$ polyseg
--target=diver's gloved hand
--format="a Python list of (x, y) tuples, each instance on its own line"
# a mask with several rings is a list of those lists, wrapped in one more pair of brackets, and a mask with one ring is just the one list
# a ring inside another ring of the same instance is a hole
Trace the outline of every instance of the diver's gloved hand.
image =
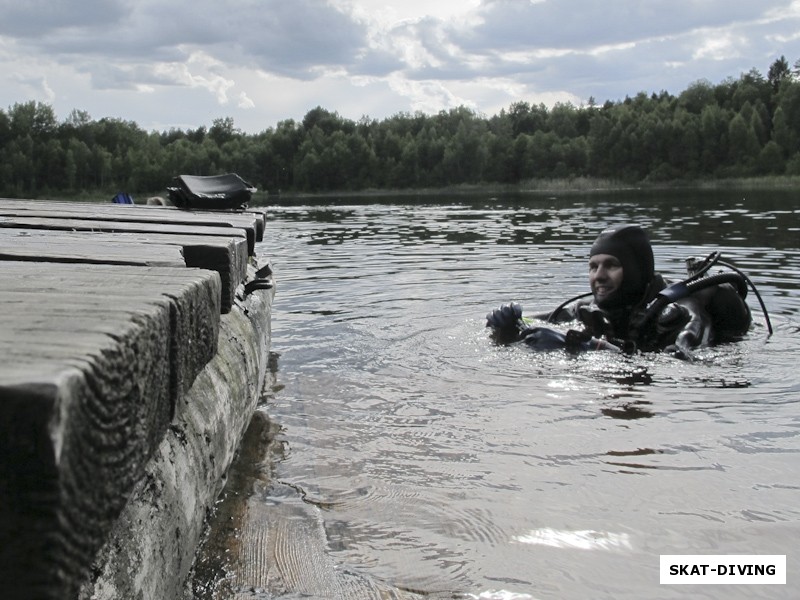
[(519, 303), (511, 302), (513, 303), (503, 305), (489, 313), (486, 316), (487, 321), (486, 326), (491, 328), (494, 335), (498, 341), (505, 342), (515, 341), (519, 339), (520, 333), (519, 323), (522, 317), (522, 307)]
[(697, 298), (690, 297), (679, 302), (679, 309), (682, 314), (681, 322), (683, 322), (682, 328), (676, 337), (674, 343), (665, 348), (665, 352), (669, 353), (678, 358), (689, 360), (694, 360), (693, 349), (707, 345), (711, 340), (711, 318)]

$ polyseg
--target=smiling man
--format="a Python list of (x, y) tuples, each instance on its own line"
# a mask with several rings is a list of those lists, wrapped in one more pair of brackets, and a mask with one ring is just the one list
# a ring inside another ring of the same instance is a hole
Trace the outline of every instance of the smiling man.
[(566, 321), (579, 318), (593, 335), (620, 340), (628, 340), (630, 336), (631, 317), (653, 299), (667, 285), (662, 276), (655, 273), (653, 251), (646, 232), (638, 225), (624, 224), (610, 227), (601, 232), (592, 245), (589, 254), (589, 282), (594, 302), (586, 306), (578, 305), (571, 310), (563, 310), (561, 314), (552, 315), (550, 320)]
[[(538, 349), (566, 348), (570, 349), (667, 350), (683, 357), (689, 357), (693, 348), (738, 337), (747, 332), (751, 323), (750, 309), (744, 299), (747, 293), (745, 278), (739, 272), (703, 277), (714, 263), (708, 259), (698, 267), (692, 267), (689, 278), (671, 286), (655, 271), (653, 251), (646, 232), (637, 225), (623, 224), (609, 227), (601, 232), (592, 245), (589, 254), (589, 283), (592, 299), (575, 303), (567, 302), (554, 311), (523, 319), (521, 305), (514, 303), (502, 306), (487, 315), (487, 327), (491, 328), (496, 340), (504, 343), (522, 341)], [(583, 326), (582, 331), (570, 330), (567, 334), (534, 325), (536, 319), (551, 322), (579, 321)]]
[(655, 282), (654, 261), (653, 252), (645, 230), (635, 225), (622, 225), (608, 228), (601, 233), (591, 247), (589, 265), (589, 283), (596, 304), (603, 309), (631, 308), (642, 301), (651, 284), (663, 287), (665, 282), (659, 277)]
[(598, 304), (610, 301), (616, 292), (619, 291), (623, 281), (623, 268), (621, 262), (615, 256), (607, 254), (599, 254), (590, 258), (589, 267), (589, 277), (590, 287), (594, 296), (595, 300)]

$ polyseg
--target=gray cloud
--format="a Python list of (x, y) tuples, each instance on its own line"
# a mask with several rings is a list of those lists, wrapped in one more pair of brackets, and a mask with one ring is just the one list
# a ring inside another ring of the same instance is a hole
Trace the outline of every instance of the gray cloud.
[(220, 59), (253, 64), (265, 70), (300, 77), (308, 76), (308, 69), (318, 66), (351, 64), (359, 51), (366, 44), (366, 32), (363, 27), (322, 0), (264, 0), (243, 5), (236, 2), (222, 2), (211, 0), (200, 0), (184, 6), (173, 6), (165, 15), (159, 6), (152, 7), (146, 20), (157, 25), (160, 37), (172, 40), (172, 46), (183, 45), (204, 49)]
[(351, 65), (366, 45), (366, 30), (346, 16), (322, 2), (310, 1), (299, 3), (278, 0), (268, 19), (263, 19), (243, 35), (241, 46), (244, 53), (253, 57), (258, 65), (264, 69), (289, 74), (300, 74), (317, 65)]
[(124, 0), (26, 0), (22, 2), (18, 0), (0, 0), (0, 13), (3, 17), (0, 21), (0, 33), (11, 37), (32, 38), (42, 38), (53, 33), (70, 28), (84, 29), (111, 26), (117, 26), (131, 11)]
[(698, 28), (719, 27), (743, 21), (753, 21), (763, 16), (768, 10), (785, 6), (787, 0), (765, 0), (758, 2), (732, 2), (728, 0), (615, 0), (594, 1), (578, 0), (548, 0), (537, 2), (514, 0), (485, 0), (479, 12), (482, 23), (464, 32), (453, 31), (453, 36), (462, 47), (476, 51), (486, 48), (516, 50), (534, 47), (549, 48), (585, 49), (605, 45), (611, 45), (658, 37), (679, 35)]
[(479, 22), (468, 27), (426, 22), (403, 26), (406, 33), (411, 31), (436, 62), (407, 70), (408, 77), (422, 80), (437, 79), (461, 80), (480, 76), (505, 77), (536, 90), (567, 90), (579, 97), (614, 100), (641, 92), (680, 91), (697, 78), (714, 78), (714, 73), (723, 73), (722, 77), (735, 76), (751, 68), (765, 70), (778, 55), (791, 53), (782, 41), (800, 32), (800, 21), (787, 0), (731, 3), (726, 0), (689, 1), (685, 0), (609, 0), (602, 2), (579, 0), (551, 0), (540, 2), (517, 0), (485, 0), (478, 11)]
[[(208, 0), (169, 3), (146, 1), (132, 3), (77, 0), (60, 0), (51, 9), (45, 0), (36, 0), (18, 5), (6, 0), (0, 1), (9, 14), (4, 16), (0, 32), (32, 51), (41, 51), (67, 62), (97, 58), (127, 63), (154, 61), (182, 61), (191, 50), (200, 49), (221, 60), (241, 65), (256, 66), (267, 71), (295, 77), (311, 77), (312, 68), (352, 64), (366, 43), (365, 28), (322, 0), (267, 0), (245, 3)], [(106, 86), (117, 78), (100, 75)]]

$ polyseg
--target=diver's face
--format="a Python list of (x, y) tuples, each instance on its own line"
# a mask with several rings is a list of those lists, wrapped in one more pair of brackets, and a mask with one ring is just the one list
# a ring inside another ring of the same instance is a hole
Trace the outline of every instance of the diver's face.
[(621, 262), (615, 256), (607, 254), (598, 254), (591, 257), (589, 263), (589, 278), (590, 288), (595, 298), (595, 302), (600, 303), (607, 299), (621, 288), (623, 280), (623, 268)]

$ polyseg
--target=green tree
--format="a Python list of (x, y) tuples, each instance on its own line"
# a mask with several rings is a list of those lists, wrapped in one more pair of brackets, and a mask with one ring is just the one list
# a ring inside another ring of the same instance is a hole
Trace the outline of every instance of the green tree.
[(700, 172), (703, 147), (700, 131), (700, 116), (682, 109), (677, 109), (672, 124), (672, 133), (667, 162), (678, 172), (677, 176), (690, 177), (696, 177)]
[(233, 118), (230, 117), (214, 119), (211, 127), (208, 132), (208, 134), (218, 146), (221, 146), (237, 137), (240, 133), (235, 127)]
[(784, 173), (786, 169), (786, 162), (783, 155), (783, 151), (777, 143), (773, 141), (768, 141), (760, 151), (756, 164), (758, 173), (765, 175), (778, 175)]
[(729, 153), (728, 132), (730, 119), (727, 112), (717, 105), (708, 105), (703, 110), (700, 117), (701, 133), (703, 144), (703, 150), (701, 159), (703, 171), (707, 174), (712, 175), (716, 173), (717, 168), (724, 165)]
[(51, 106), (39, 102), (32, 101), (22, 104), (16, 103), (9, 111), (11, 133), (13, 137), (22, 137), (30, 134), (34, 140), (40, 141), (52, 135), (56, 129), (57, 123), (54, 112)]
[(489, 138), (486, 145), (488, 156), (485, 176), (487, 181), (503, 183), (510, 183), (516, 180), (514, 173), (514, 156), (513, 152), (514, 142), (512, 124), (509, 118), (504, 118), (502, 114), (489, 119)]
[(290, 188), (294, 183), (294, 164), (295, 158), (298, 154), (302, 139), (302, 134), (294, 120), (289, 119), (279, 122), (276, 128), (269, 136), (269, 142), (272, 150), (271, 155), (275, 161), (271, 168), (272, 173), (268, 180), (272, 182), (271, 189), (278, 190)]
[(547, 122), (548, 130), (551, 131), (561, 138), (572, 138), (578, 136), (578, 115), (574, 106), (568, 103), (557, 103), (550, 112)]
[(678, 99), (679, 105), (689, 112), (700, 115), (705, 107), (712, 105), (716, 105), (717, 103), (712, 84), (707, 80), (700, 80), (693, 83), (684, 91), (679, 95)]
[(617, 133), (609, 109), (603, 109), (592, 121), (588, 138), (588, 165), (590, 174), (600, 177), (610, 177), (614, 171), (611, 155), (611, 149), (614, 144), (613, 135)]
[(520, 101), (512, 104), (509, 108), (507, 116), (510, 122), (513, 136), (515, 138), (521, 134), (527, 134), (531, 135), (537, 131), (545, 128), (547, 120), (547, 109), (542, 105), (532, 107), (528, 102)]
[(784, 156), (790, 156), (792, 152), (797, 146), (797, 133), (789, 127), (788, 121), (782, 107), (779, 106), (776, 110), (773, 119), (772, 141), (776, 143), (781, 150)]
[(476, 119), (468, 117), (460, 121), (453, 136), (446, 142), (442, 166), (447, 176), (448, 183), (476, 183), (482, 180), (488, 157), (488, 153), (485, 143), (485, 127)]
[(303, 119), (302, 124), (302, 128), (307, 134), (316, 127), (320, 129), (325, 135), (332, 135), (335, 131), (344, 130), (351, 130), (355, 129), (355, 125), (351, 123), (347, 124), (337, 113), (326, 110), (318, 106), (307, 113)]
[(770, 84), (761, 74), (758, 70), (753, 69), (748, 72), (741, 75), (739, 80), (731, 83), (732, 90), (730, 108), (736, 111), (741, 111), (743, 106), (748, 103), (753, 106), (762, 103), (766, 105), (771, 105), (773, 93)]
[(792, 74), (788, 62), (784, 56), (779, 57), (781, 58), (776, 59), (770, 67), (768, 73), (768, 81), (776, 95), (779, 91), (783, 82), (792, 78)]
[(4, 111), (0, 109), (0, 150), (12, 139), (11, 120), (9, 116)]
[(773, 116), (773, 139), (782, 146), (788, 157), (800, 150), (800, 83), (787, 79), (781, 86), (777, 99), (777, 107)]
[(749, 122), (739, 113), (733, 117), (729, 124), (728, 130), (729, 150), (731, 159), (735, 165), (745, 168), (751, 167), (759, 155), (761, 149), (758, 139)]

